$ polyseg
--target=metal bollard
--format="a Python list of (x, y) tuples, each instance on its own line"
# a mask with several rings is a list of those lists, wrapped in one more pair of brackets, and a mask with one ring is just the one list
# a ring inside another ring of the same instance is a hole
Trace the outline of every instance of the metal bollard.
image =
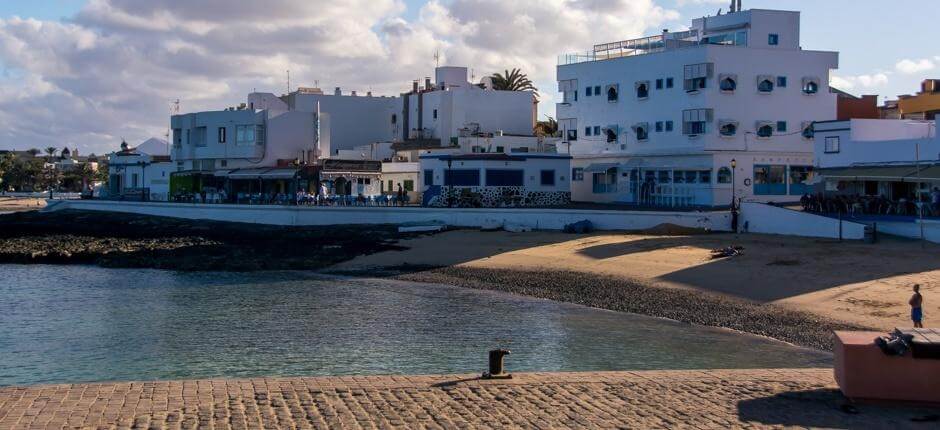
[(482, 374), (482, 379), (508, 379), (512, 378), (511, 374), (505, 372), (504, 365), (504, 356), (511, 354), (511, 351), (504, 349), (489, 350), (489, 371)]

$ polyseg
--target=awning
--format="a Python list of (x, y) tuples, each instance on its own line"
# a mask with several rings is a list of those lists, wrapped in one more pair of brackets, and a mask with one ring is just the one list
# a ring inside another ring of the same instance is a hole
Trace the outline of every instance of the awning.
[(906, 165), (908, 166), (864, 166), (837, 168), (830, 168), (818, 169), (817, 173), (825, 178), (840, 179), (873, 180), (898, 181), (914, 179), (917, 168), (914, 166)]
[(237, 169), (228, 172), (227, 176), (231, 179), (293, 179), (297, 174), (298, 170), (293, 168), (251, 168), (249, 169)]
[(607, 172), (609, 169), (618, 167), (618, 163), (594, 163), (585, 168), (584, 171), (590, 173), (600, 173)]

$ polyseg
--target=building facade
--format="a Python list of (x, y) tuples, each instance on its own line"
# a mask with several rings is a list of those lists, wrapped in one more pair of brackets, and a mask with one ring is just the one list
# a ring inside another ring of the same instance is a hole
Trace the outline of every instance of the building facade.
[(169, 156), (148, 154), (136, 148), (122, 148), (122, 150), (111, 153), (108, 157), (108, 182), (106, 192), (101, 195), (107, 199), (152, 201), (168, 201), (170, 197), (169, 190), (170, 177), (175, 168)]
[(799, 12), (755, 9), (696, 19), (688, 31), (596, 45), (589, 53), (560, 56), (557, 73), (562, 100), (556, 107), (564, 147), (572, 154), (572, 198), (577, 201), (613, 202), (652, 206), (721, 206), (730, 204), (733, 196), (748, 200), (781, 202), (797, 200), (806, 189), (813, 163), (812, 122), (836, 118), (836, 96), (828, 91), (829, 72), (838, 66), (838, 53), (804, 50), (800, 45)]

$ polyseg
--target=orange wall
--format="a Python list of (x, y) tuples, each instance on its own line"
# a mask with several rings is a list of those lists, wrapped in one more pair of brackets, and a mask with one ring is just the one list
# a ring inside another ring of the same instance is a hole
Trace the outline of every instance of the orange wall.
[(860, 119), (880, 119), (880, 113), (877, 104), (877, 96), (871, 95), (865, 95), (858, 99), (840, 96), (837, 99), (837, 120)]

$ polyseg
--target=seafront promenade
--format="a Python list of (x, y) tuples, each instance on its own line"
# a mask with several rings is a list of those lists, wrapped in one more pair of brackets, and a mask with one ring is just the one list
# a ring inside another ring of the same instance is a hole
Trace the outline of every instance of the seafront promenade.
[(201, 428), (538, 428), (723, 428), (752, 427), (919, 428), (937, 423), (919, 423), (937, 410), (913, 407), (858, 405), (848, 412), (842, 407), (846, 402), (835, 386), (830, 369), (666, 371), (516, 374), (512, 380), (482, 381), (471, 375), (229, 379), (73, 384), (0, 388), (0, 428), (135, 428), (178, 429)]

